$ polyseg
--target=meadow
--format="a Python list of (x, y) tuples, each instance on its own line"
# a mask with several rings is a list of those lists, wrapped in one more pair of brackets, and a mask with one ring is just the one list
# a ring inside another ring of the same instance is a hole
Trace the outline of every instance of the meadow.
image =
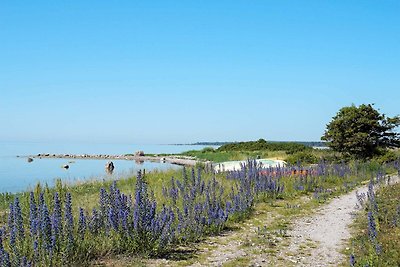
[[(335, 196), (348, 192), (371, 177), (380, 177), (394, 168), (369, 163), (333, 164), (322, 163), (311, 166), (296, 165), (274, 169), (264, 168), (250, 160), (239, 171), (216, 174), (200, 168), (165, 172), (138, 173), (137, 177), (115, 181), (95, 181), (81, 184), (67, 185), (59, 181), (54, 188), (39, 185), (31, 192), (25, 192), (18, 194), (1, 194), (0, 199), (1, 228), (0, 235), (0, 266), (56, 266), (87, 265), (104, 258), (112, 258), (118, 255), (128, 255), (137, 258), (156, 258), (169, 257), (176, 252), (177, 247), (184, 247), (203, 240), (209, 235), (217, 235), (235, 223), (248, 219), (260, 203), (265, 203), (272, 207), (281, 201), (290, 201), (309, 195), (318, 206)], [(290, 204), (286, 209), (291, 210)]]
[(195, 157), (199, 159), (207, 160), (215, 162), (221, 162), (233, 160), (245, 160), (249, 158), (269, 158), (286, 159), (288, 155), (292, 155), (299, 152), (310, 151), (313, 149), (304, 145), (292, 142), (268, 142), (263, 139), (258, 139), (260, 140), (254, 141), (231, 143), (224, 144), (216, 149), (211, 147), (207, 147), (201, 150), (194, 150), (183, 152), (182, 155)]
[[(369, 186), (367, 194), (361, 194), (357, 195), (359, 204), (362, 209), (352, 226), (353, 228), (353, 236), (349, 243), (351, 248), (349, 258), (349, 266), (400, 266), (400, 183), (392, 184), (390, 180), (382, 179), (377, 181), (371, 180)], [(400, 174), (398, 162), (397, 161), (397, 169)]]

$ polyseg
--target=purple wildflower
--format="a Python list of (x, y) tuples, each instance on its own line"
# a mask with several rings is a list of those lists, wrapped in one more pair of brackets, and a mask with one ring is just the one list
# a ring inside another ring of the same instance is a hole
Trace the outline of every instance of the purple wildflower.
[(65, 207), (65, 215), (64, 213), (65, 219), (65, 227), (67, 238), (68, 248), (71, 249), (74, 243), (73, 232), (74, 227), (73, 222), (72, 207), (72, 203), (71, 194), (69, 193), (66, 194)]
[(81, 240), (83, 240), (85, 235), (86, 227), (86, 218), (84, 212), (85, 211), (81, 208), (79, 208), (79, 214), (78, 229), (78, 233), (80, 236)]
[(37, 231), (37, 207), (35, 199), (34, 194), (33, 192), (30, 192), (30, 205), (29, 224), (31, 236), (32, 236), (36, 235)]
[(52, 218), (52, 230), (53, 234), (57, 239), (58, 237), (62, 231), (62, 215), (60, 199), (57, 191), (54, 195), (54, 210)]
[(371, 241), (371, 242), (375, 242), (377, 235), (376, 229), (376, 225), (374, 217), (371, 211), (369, 212), (368, 213), (368, 231), (369, 237)]
[(46, 249), (50, 250), (51, 248), (51, 223), (48, 209), (45, 203), (42, 207), (42, 212), (40, 228), (40, 235), (43, 243), (46, 248)]
[(355, 266), (355, 261), (356, 263), (355, 258), (354, 254), (351, 254), (350, 257), (350, 266), (353, 267)]

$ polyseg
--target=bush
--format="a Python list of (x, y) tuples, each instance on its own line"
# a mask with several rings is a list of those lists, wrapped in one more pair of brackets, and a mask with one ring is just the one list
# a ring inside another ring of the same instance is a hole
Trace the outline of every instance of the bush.
[(201, 150), (202, 153), (206, 153), (215, 152), (215, 149), (211, 147), (206, 147)]
[(399, 159), (399, 156), (393, 151), (384, 151), (381, 155), (375, 158), (376, 161), (381, 164), (392, 162), (393, 162)]
[(276, 151), (285, 151), (289, 154), (291, 154), (302, 151), (311, 150), (313, 149), (302, 144), (294, 142), (268, 142), (262, 138), (257, 141), (239, 142), (235, 143), (231, 143), (223, 145), (216, 150), (219, 151), (259, 151), (263, 150)]
[(288, 163), (293, 165), (301, 163), (302, 164), (314, 164), (318, 163), (319, 159), (313, 154), (309, 152), (298, 152), (289, 156), (286, 160)]

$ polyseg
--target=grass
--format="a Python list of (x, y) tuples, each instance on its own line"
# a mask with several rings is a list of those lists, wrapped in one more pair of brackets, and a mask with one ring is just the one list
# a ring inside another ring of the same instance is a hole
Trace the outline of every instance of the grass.
[[(284, 195), (283, 199), (276, 199), (272, 201), (260, 202), (256, 204), (252, 213), (248, 219), (241, 223), (237, 224), (238, 232), (229, 239), (223, 239), (214, 244), (213, 248), (218, 250), (218, 246), (226, 246), (226, 243), (233, 243), (239, 237), (242, 241), (242, 245), (237, 249), (244, 249), (249, 256), (229, 261), (227, 266), (236, 266), (231, 264), (236, 264), (241, 267), (241, 262), (245, 261), (245, 266), (250, 266), (251, 259), (257, 255), (275, 266), (291, 266), (293, 263), (279, 256), (279, 251), (288, 245), (288, 237), (286, 232), (291, 226), (291, 222), (296, 218), (310, 215), (320, 206), (325, 203), (314, 199), (310, 193), (300, 192), (294, 192)], [(319, 245), (308, 240), (306, 243), (301, 245), (303, 256), (309, 256), (309, 250), (314, 248)], [(206, 254), (195, 260), (197, 261), (192, 260), (184, 263), (180, 261), (179, 265), (192, 264), (196, 262), (207, 264), (210, 253), (205, 250)], [(343, 186), (342, 190), (338, 190), (328, 195), (326, 201), (347, 192)], [(329, 186), (336, 185), (338, 188), (338, 181), (336, 178), (336, 183), (331, 182), (324, 184)], [(357, 184), (365, 183), (366, 177), (358, 180)], [(204, 246), (200, 244), (199, 249), (204, 251)], [(255, 226), (258, 230), (252, 230)], [(286, 181), (289, 186), (289, 181)]]
[[(370, 241), (367, 212), (372, 210), (367, 205), (358, 215), (352, 227), (353, 229), (353, 237), (350, 241), (351, 250), (346, 251), (350, 259), (350, 254), (353, 254), (355, 258), (355, 266), (400, 266), (400, 183), (393, 185), (379, 188), (376, 193), (376, 201), (378, 210), (374, 212), (375, 220), (377, 227), (377, 243), (381, 248), (381, 252), (377, 251), (377, 247), (375, 243)], [(343, 266), (348, 266), (349, 262), (348, 260), (347, 262), (343, 263)]]
[(342, 159), (340, 154), (334, 152), (328, 149), (314, 149), (307, 147), (306, 149), (298, 151), (288, 150), (273, 150), (261, 147), (251, 148), (246, 149), (246, 146), (240, 146), (233, 149), (214, 149), (210, 147), (199, 150), (193, 150), (184, 152), (178, 155), (195, 157), (200, 160), (212, 161), (216, 163), (235, 160), (245, 160), (249, 158), (267, 158), (284, 160), (291, 164), (295, 165), (300, 163), (303, 164), (316, 164), (323, 160), (330, 162), (341, 162)]
[(226, 263), (221, 266), (225, 267), (234, 267), (245, 266), (249, 266), (250, 259), (247, 257), (238, 257), (240, 258), (235, 258), (235, 259)]
[[(253, 212), (246, 217), (234, 219), (230, 218), (224, 228), (238, 228), (238, 221), (244, 219), (256, 227), (267, 227), (268, 235), (272, 236), (267, 246), (269, 253), (274, 253), (279, 240), (285, 236), (285, 232), (289, 225), (291, 218), (306, 214), (331, 197), (347, 192), (359, 184), (372, 174), (373, 167), (357, 165), (352, 167), (351, 173), (342, 177), (335, 175), (327, 175), (308, 180), (298, 176), (286, 176), (281, 178), (286, 190), (277, 197), (263, 196), (255, 196), (255, 204)], [(112, 181), (93, 181), (80, 184), (68, 185), (59, 182), (52, 188), (38, 186), (35, 190), (45, 192), (46, 199), (50, 198), (56, 190), (61, 195), (67, 191), (72, 194), (74, 214), (77, 214), (79, 206), (89, 210), (98, 206), (99, 189), (103, 187), (108, 188)], [(182, 171), (176, 170), (172, 170), (164, 172), (155, 171), (146, 174), (146, 180), (154, 198), (159, 204), (171, 205), (162, 194), (162, 188), (170, 184), (172, 176), (178, 180), (183, 181)], [(120, 258), (117, 250), (112, 250), (106, 246), (98, 249), (95, 261), (105, 261), (106, 265), (109, 263), (122, 266), (125, 258), (129, 259), (129, 255), (124, 255)], [(187, 262), (201, 260), (193, 256), (196, 250), (183, 248), (180, 252), (171, 250), (165, 257), (175, 260)], [(133, 194), (136, 181), (135, 176), (127, 179), (122, 179), (117, 182), (118, 188), (127, 195)], [(227, 198), (231, 188), (236, 182), (231, 179), (226, 179), (225, 174), (217, 174), (216, 178), (224, 189), (223, 198)], [(9, 194), (3, 194), (2, 199), (3, 203), (0, 210), (2, 224), (7, 223), (7, 204), (17, 195)], [(24, 214), (29, 210), (29, 194), (25, 192), (18, 194)], [(311, 198), (315, 189), (322, 189), (330, 191), (320, 193), (325, 195), (323, 201)], [(262, 246), (264, 241), (257, 236), (251, 235), (249, 243)], [(234, 261), (238, 266), (248, 264), (247, 258), (243, 257)], [(213, 178), (213, 174), (202, 172), (201, 176), (207, 181)], [(188, 248), (194, 244), (193, 243), (183, 244)], [(299, 190), (297, 185), (303, 185), (303, 189)], [(139, 255), (139, 260), (147, 255)]]
[(182, 155), (195, 157), (199, 159), (204, 160), (212, 161), (216, 163), (234, 160), (245, 160), (249, 158), (269, 158), (284, 159), (287, 155), (285, 151), (269, 151), (265, 150), (253, 151), (220, 151), (207, 149), (199, 150), (195, 150), (189, 151), (182, 153)]

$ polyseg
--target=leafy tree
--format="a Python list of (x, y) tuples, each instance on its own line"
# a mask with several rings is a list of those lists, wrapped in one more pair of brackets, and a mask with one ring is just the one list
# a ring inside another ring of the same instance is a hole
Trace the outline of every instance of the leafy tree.
[(336, 151), (341, 152), (345, 155), (360, 159), (367, 159), (379, 154), (388, 148), (400, 147), (400, 134), (394, 131), (400, 124), (400, 117), (398, 116), (391, 118), (379, 113), (371, 104), (363, 104), (358, 107), (354, 105), (341, 108), (336, 115), (328, 125), (324, 134), (320, 139), (327, 141), (328, 146)]

